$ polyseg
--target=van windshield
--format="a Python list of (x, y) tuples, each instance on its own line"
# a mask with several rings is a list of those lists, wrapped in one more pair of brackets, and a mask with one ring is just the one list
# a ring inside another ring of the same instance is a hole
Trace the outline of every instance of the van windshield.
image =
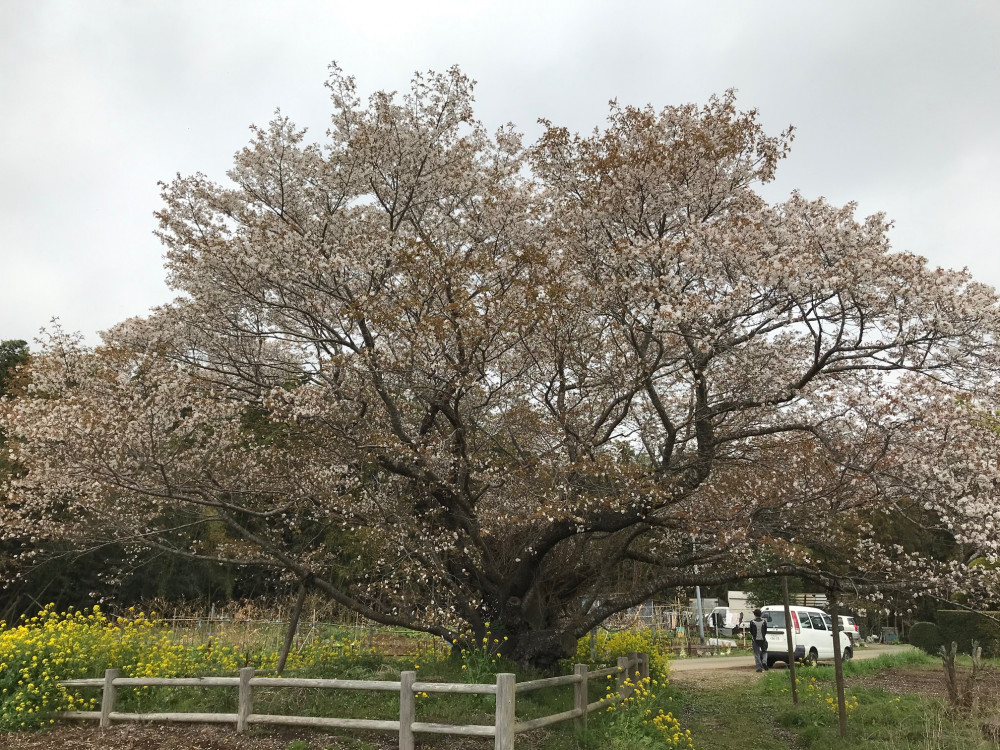
[(785, 628), (785, 616), (783, 611), (766, 611), (762, 613), (762, 618), (768, 623), (769, 627), (778, 628)]

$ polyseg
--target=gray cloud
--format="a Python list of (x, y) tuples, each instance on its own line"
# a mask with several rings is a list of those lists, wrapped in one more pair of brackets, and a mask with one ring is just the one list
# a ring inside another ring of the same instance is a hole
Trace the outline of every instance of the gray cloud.
[(247, 125), (266, 121), (277, 106), (320, 138), (327, 122), (326, 66), (335, 58), (364, 91), (405, 88), (413, 70), (442, 69), (456, 62), (478, 82), (478, 115), (492, 128), (510, 120), (532, 136), (538, 116), (587, 131), (604, 121), (609, 98), (636, 105), (700, 101), (731, 86), (738, 89), (742, 106), (757, 107), (770, 130), (796, 124), (798, 140), (767, 195), (777, 201), (794, 189), (838, 203), (857, 200), (861, 214), (884, 210), (895, 220), (894, 244), (923, 255), (934, 265), (969, 267), (978, 279), (1000, 286), (1000, 181), (1000, 3), (900, 0), (803, 2), (541, 2), (531, 1), (349, 4), (345, 2), (38, 1), (0, 4), (0, 336), (30, 339), (53, 315), (94, 341), (95, 332), (171, 298), (163, 282), (160, 247), (152, 234), (160, 180), (198, 170), (221, 179), (233, 154), (247, 139)]

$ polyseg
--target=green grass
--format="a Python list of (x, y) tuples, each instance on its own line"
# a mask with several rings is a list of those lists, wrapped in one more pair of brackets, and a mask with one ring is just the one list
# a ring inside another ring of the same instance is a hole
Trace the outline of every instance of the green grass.
[[(362, 690), (277, 687), (254, 690), (254, 713), (293, 714), (307, 716), (333, 716), (346, 718), (395, 719), (399, 714), (398, 693)], [(219, 687), (136, 688), (122, 687), (117, 690), (117, 710), (134, 713), (151, 712), (202, 712), (233, 713), (236, 709), (237, 688)], [(417, 698), (417, 720), (459, 724), (493, 724), (496, 699), (490, 695), (430, 694)], [(388, 663), (373, 655), (331, 671), (328, 665), (286, 672), (286, 677), (391, 680), (399, 680), (400, 665)], [(573, 691), (572, 686), (560, 686), (517, 696), (517, 718), (524, 720), (572, 709)], [(466, 682), (466, 672), (459, 661), (452, 659), (424, 660), (418, 671), (418, 680), (436, 682)], [(604, 697), (604, 681), (591, 681), (589, 700), (594, 701)], [(522, 672), (518, 675), (521, 681), (542, 676)], [(501, 663), (499, 671), (517, 671), (514, 665)], [(94, 695), (100, 694), (99, 688), (88, 688)], [(493, 682), (492, 675), (484, 681)]]
[[(667, 747), (645, 722), (644, 711), (671, 711), (692, 734), (694, 747), (700, 750), (741, 750), (745, 748), (833, 750), (867, 748), (875, 750), (984, 750), (997, 747), (983, 738), (979, 727), (988, 710), (973, 717), (950, 714), (944, 700), (915, 694), (898, 695), (860, 684), (864, 678), (886, 669), (940, 672), (939, 661), (915, 652), (844, 664), (849, 695), (858, 701), (848, 721), (848, 737), (837, 737), (837, 714), (826, 700), (836, 694), (833, 667), (799, 669), (801, 702), (793, 706), (786, 671), (777, 669), (751, 684), (719, 689), (661, 686), (653, 697), (631, 710), (591, 714), (586, 735), (576, 734), (570, 722), (518, 738), (519, 746), (541, 750), (626, 750)], [(398, 709), (398, 699), (390, 694), (319, 691), (274, 691), (272, 707), (254, 710), (311, 714), (394, 718)], [(432, 695), (418, 702), (419, 719), (449, 723), (491, 723), (494, 707), (491, 696)], [(572, 688), (564, 687), (518, 696), (518, 718), (527, 719), (566, 710), (572, 703)], [(460, 667), (449, 659), (422, 665), (422, 679), (461, 681)], [(425, 738), (428, 747), (449, 748), (453, 741), (443, 738)], [(601, 698), (605, 687), (592, 682), (590, 700)]]
[(847, 738), (838, 738), (836, 712), (825, 699), (835, 696), (833, 667), (804, 668), (800, 670), (800, 704), (792, 704), (788, 673), (783, 670), (771, 672), (753, 684), (727, 689), (687, 689), (682, 692), (681, 721), (691, 729), (697, 750), (724, 750), (753, 747), (774, 750), (785, 748), (810, 748), (826, 750), (869, 748), (876, 750), (983, 750), (997, 746), (981, 737), (980, 723), (991, 714), (989, 708), (972, 716), (952, 715), (944, 700), (916, 694), (896, 695), (885, 690), (863, 687), (858, 679), (888, 668), (940, 673), (940, 662), (918, 653), (905, 653), (863, 662), (848, 662), (844, 668), (848, 696), (855, 696), (858, 704), (849, 717)]
[(726, 750), (738, 748), (766, 748), (770, 750), (793, 747), (786, 741), (779, 726), (773, 721), (774, 703), (755, 690), (732, 690), (689, 689), (681, 692), (680, 701), (681, 705), (680, 718), (683, 724), (690, 729), (697, 750)]
[[(608, 750), (669, 747), (650, 726), (645, 711), (672, 712), (691, 733), (696, 750), (809, 748), (819, 750), (871, 748), (875, 750), (983, 750), (997, 746), (981, 737), (979, 726), (984, 714), (974, 718), (950, 715), (944, 701), (918, 694), (897, 695), (860, 684), (865, 677), (886, 669), (941, 672), (939, 661), (913, 651), (843, 665), (849, 693), (858, 702), (849, 719), (847, 739), (837, 737), (837, 714), (827, 700), (835, 695), (834, 670), (829, 666), (799, 669), (801, 704), (792, 704), (787, 670), (775, 670), (749, 684), (713, 689), (709, 680), (701, 689), (661, 686), (638, 707), (590, 715), (587, 734), (576, 733), (571, 722), (520, 737), (518, 745), (535, 750)], [(387, 719), (398, 717), (398, 695), (361, 691), (282, 688), (255, 690), (254, 712), (264, 713)], [(235, 689), (167, 689), (145, 691), (120, 690), (121, 701), (132, 710), (235, 712)], [(491, 724), (495, 707), (493, 696), (431, 694), (418, 699), (418, 720), (455, 724)], [(523, 720), (568, 710), (572, 704), (572, 687), (565, 686), (521, 695), (517, 701), (517, 716)], [(399, 668), (372, 656), (342, 667), (336, 677), (363, 679), (397, 679)], [(422, 660), (419, 672), (422, 681), (464, 682), (461, 662), (452, 659)], [(300, 670), (294, 676), (331, 677), (328, 666)], [(452, 748), (455, 739), (423, 737), (427, 747)], [(590, 683), (591, 702), (604, 696), (605, 685), (599, 680)], [(357, 740), (359, 749), (367, 745), (363, 734)], [(518, 679), (525, 680), (536, 676), (521, 673)], [(513, 665), (500, 665), (503, 672)]]
[[(525, 750), (638, 750), (642, 748), (742, 749), (747, 748), (883, 749), (947, 750), (996, 748), (981, 737), (980, 723), (1000, 717), (996, 696), (984, 696), (975, 714), (953, 714), (943, 700), (919, 694), (894, 694), (876, 687), (871, 675), (889, 668), (905, 682), (921, 674), (933, 680), (943, 679), (940, 661), (913, 651), (843, 665), (852, 706), (847, 739), (838, 739), (833, 667), (801, 668), (800, 705), (792, 705), (787, 670), (775, 670), (749, 682), (715, 688), (719, 676), (706, 676), (698, 687), (656, 684), (621, 706), (589, 715), (587, 733), (576, 733), (572, 721), (520, 736), (517, 745)], [(47, 725), (50, 714), (63, 709), (51, 701), (53, 679), (102, 673), (105, 655), (99, 646), (116, 649), (115, 663), (141, 674), (156, 674), (162, 669), (195, 674), (233, 674), (246, 663), (268, 666), (269, 660), (250, 661), (235, 644), (213, 641), (204, 645), (170, 646), (153, 622), (111, 623), (97, 615), (50, 615), (34, 619), (3, 634), (0, 668), (0, 707), (18, 721), (34, 719), (32, 726)], [(410, 656), (395, 656), (358, 644), (337, 630), (325, 633), (326, 645), (309, 646), (286, 676), (396, 681), (401, 671), (416, 668), (421, 682), (492, 682), (496, 672), (515, 672), (521, 682), (542, 676), (519, 670), (489, 649), (469, 649), (450, 657), (437, 649), (415, 648)], [(398, 693), (335, 689), (259, 688), (254, 693), (254, 713), (394, 720), (399, 715)], [(159, 688), (119, 688), (118, 709), (125, 712), (236, 712), (236, 688)], [(417, 696), (417, 720), (449, 724), (493, 724), (495, 700), (492, 696), (433, 694)], [(648, 651), (658, 669), (667, 667), (660, 646), (647, 632), (612, 633), (597, 643), (601, 663), (610, 664), (622, 653)], [(572, 688), (564, 685), (517, 696), (517, 718), (525, 720), (566, 711), (572, 706)], [(423, 748), (469, 748), (469, 740), (431, 736), (421, 738)], [(385, 734), (344, 733), (359, 750), (383, 743)], [(589, 702), (603, 698), (610, 682), (595, 680), (590, 683)], [(239, 646), (252, 656), (263, 647), (249, 640)], [(93, 664), (71, 661), (92, 652), (98, 654)], [(581, 642), (577, 659), (586, 660), (590, 643)], [(81, 697), (97, 697), (100, 690), (83, 689)]]
[[(586, 734), (577, 734), (571, 721), (519, 737), (518, 746), (530, 750), (625, 750), (668, 747), (647, 719), (660, 711), (677, 713), (680, 707), (679, 694), (672, 686), (658, 686), (642, 699), (620, 708), (590, 714)], [(390, 692), (297, 688), (259, 688), (254, 691), (254, 713), (262, 713), (394, 720), (399, 714), (398, 694)], [(123, 687), (118, 689), (118, 710), (129, 712), (198, 712), (233, 713), (236, 709), (236, 688), (158, 688), (140, 689)], [(493, 724), (496, 698), (488, 695), (431, 694), (417, 699), (417, 720), (449, 724)], [(519, 695), (517, 699), (517, 718), (523, 720), (560, 713), (573, 707), (573, 686), (560, 686)], [(372, 657), (330, 673), (328, 666), (298, 670), (285, 676), (391, 680), (398, 679), (400, 667)], [(465, 682), (468, 675), (457, 659), (423, 659), (418, 672), (420, 681)], [(610, 681), (598, 679), (590, 681), (588, 699), (591, 703), (605, 697)], [(460, 741), (455, 738), (428, 736), (420, 738), (427, 747), (450, 748)], [(367, 747), (368, 733), (352, 733), (361, 748)], [(544, 676), (518, 670), (518, 679), (523, 681)], [(513, 664), (499, 664), (500, 671), (516, 671)]]

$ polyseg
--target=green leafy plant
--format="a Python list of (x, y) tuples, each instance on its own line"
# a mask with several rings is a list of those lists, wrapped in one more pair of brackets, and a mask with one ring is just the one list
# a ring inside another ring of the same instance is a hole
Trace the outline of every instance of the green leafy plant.
[(935, 623), (923, 621), (914, 624), (909, 631), (909, 642), (929, 655), (937, 655), (944, 641), (940, 629)]
[[(620, 702), (609, 705), (606, 710), (607, 720), (605, 735), (607, 746), (613, 750), (630, 750), (637, 747), (649, 747), (694, 750), (694, 744), (690, 732), (683, 729), (672, 711), (657, 707), (657, 690), (667, 686), (656, 679), (630, 676), (624, 680), (623, 687), (625, 694)], [(616, 685), (609, 683), (606, 697), (611, 697)]]
[(1000, 656), (1000, 625), (997, 621), (1000, 612), (973, 612), (962, 610), (937, 610), (937, 620), (942, 640), (941, 645), (957, 642), (959, 652), (968, 653), (972, 651), (972, 642), (976, 641), (986, 657)]
[[(462, 663), (461, 668), (464, 680), (471, 684), (490, 682), (494, 681), (498, 672), (503, 671), (502, 666), (505, 662), (500, 652), (508, 637), (496, 635), (488, 629), (486, 634), (478, 641), (472, 639), (471, 634), (466, 634), (466, 645), (460, 649), (460, 654)], [(490, 623), (485, 623), (489, 629)]]

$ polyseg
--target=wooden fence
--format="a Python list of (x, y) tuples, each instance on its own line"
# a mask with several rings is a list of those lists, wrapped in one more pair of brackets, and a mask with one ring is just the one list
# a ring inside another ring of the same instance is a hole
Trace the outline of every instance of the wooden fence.
[[(384, 681), (255, 677), (253, 668), (242, 668), (238, 677), (158, 678), (121, 678), (117, 669), (107, 669), (104, 678), (65, 680), (60, 683), (67, 687), (102, 687), (101, 711), (64, 711), (60, 718), (98, 720), (102, 728), (110, 727), (112, 721), (161, 721), (235, 724), (236, 732), (243, 732), (252, 724), (286, 725), (399, 732), (399, 750), (414, 750), (414, 733), (495, 737), (495, 750), (513, 750), (516, 734), (572, 719), (580, 729), (586, 729), (588, 713), (619, 702), (628, 696), (633, 688), (627, 677), (646, 679), (650, 676), (648, 654), (634, 654), (619, 658), (615, 667), (590, 672), (586, 664), (576, 664), (573, 674), (516, 683), (516, 674), (498, 673), (495, 684), (471, 684), (416, 681), (416, 671), (402, 671), (399, 681)], [(399, 720), (383, 720), (262, 714), (253, 713), (253, 691), (254, 687), (281, 688), (310, 688), (399, 692)], [(115, 711), (117, 688), (149, 686), (188, 687), (238, 687), (237, 713), (124, 713)], [(495, 722), (485, 725), (454, 725), (416, 721), (416, 693), (437, 693), (496, 695)], [(571, 683), (574, 687), (573, 708), (562, 712), (525, 721), (516, 720), (516, 695)], [(617, 688), (614, 694), (601, 700), (588, 702), (589, 680), (617, 676)]]

